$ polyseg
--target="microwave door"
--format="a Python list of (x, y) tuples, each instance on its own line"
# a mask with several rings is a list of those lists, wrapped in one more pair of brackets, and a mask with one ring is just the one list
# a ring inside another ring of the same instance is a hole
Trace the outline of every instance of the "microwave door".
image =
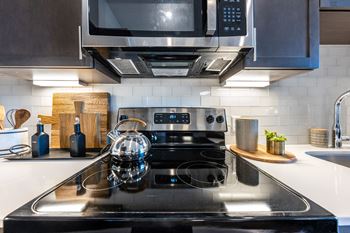
[(83, 46), (86, 47), (212, 47), (218, 48), (217, 25), (217, 0), (83, 0), (83, 20), (82, 24)]

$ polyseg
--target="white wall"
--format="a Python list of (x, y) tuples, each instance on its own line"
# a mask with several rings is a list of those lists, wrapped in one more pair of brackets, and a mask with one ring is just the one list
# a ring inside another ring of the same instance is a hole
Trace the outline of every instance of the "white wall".
[[(288, 138), (288, 143), (293, 144), (308, 143), (308, 127), (321, 127), (330, 128), (333, 122), (333, 104), (337, 96), (350, 88), (350, 46), (321, 46), (321, 64), (319, 69), (300, 75), (281, 80), (266, 88), (244, 88), (237, 89), (221, 88), (216, 80), (195, 80), (173, 79), (154, 80), (130, 79), (122, 80), (122, 85), (99, 85), (80, 88), (44, 88), (33, 86), (27, 81), (12, 78), (6, 75), (0, 76), (0, 101), (7, 109), (14, 108), (26, 108), (31, 111), (34, 116), (38, 114), (51, 114), (51, 98), (53, 92), (67, 92), (106, 91), (112, 93), (112, 111), (116, 111), (118, 107), (150, 106), (200, 106), (225, 107), (229, 116), (252, 116), (259, 119), (261, 139), (263, 140), (262, 133), (265, 128), (272, 129), (285, 134)], [(35, 119), (33, 116), (28, 124), (32, 134), (35, 124)], [(231, 133), (227, 133), (227, 142), (233, 142), (234, 138)], [(345, 116), (347, 111), (345, 106), (343, 110)], [(342, 120), (346, 123), (346, 116)], [(229, 117), (229, 124), (232, 124)]]

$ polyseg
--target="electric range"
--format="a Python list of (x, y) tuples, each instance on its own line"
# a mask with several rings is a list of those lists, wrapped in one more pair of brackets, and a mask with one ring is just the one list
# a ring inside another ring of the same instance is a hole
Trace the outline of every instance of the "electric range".
[(100, 160), (59, 184), (7, 216), (4, 222), (4, 233), (45, 232), (130, 232), (134, 233), (153, 232), (224, 232), (261, 232), (265, 233), (280, 232), (337, 232), (337, 223), (334, 216), (316, 204), (287, 187), (245, 160), (225, 150), (225, 132), (227, 128), (225, 109), (199, 108), (129, 108), (119, 110), (118, 120), (134, 117), (147, 121), (149, 125), (142, 132), (151, 140), (152, 149), (144, 159), (131, 162), (120, 161), (108, 153), (104, 154)]

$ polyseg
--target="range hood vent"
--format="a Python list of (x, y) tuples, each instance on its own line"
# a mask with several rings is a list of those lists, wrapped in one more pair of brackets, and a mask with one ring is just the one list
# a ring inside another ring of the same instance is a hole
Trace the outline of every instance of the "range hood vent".
[(187, 68), (151, 68), (152, 72), (155, 77), (185, 77), (188, 75), (189, 69)]
[(108, 62), (122, 75), (136, 75), (140, 74), (140, 73), (134, 63), (131, 59), (127, 59), (116, 58), (112, 59), (107, 59)]
[(220, 73), (233, 61), (231, 60), (226, 60), (222, 58), (219, 58), (214, 60), (207, 66), (206, 71), (216, 73)]

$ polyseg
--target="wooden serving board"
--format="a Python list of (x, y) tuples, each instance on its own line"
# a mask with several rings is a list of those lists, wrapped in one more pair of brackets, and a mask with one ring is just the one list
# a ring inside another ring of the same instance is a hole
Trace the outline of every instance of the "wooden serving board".
[(291, 152), (286, 152), (286, 154), (282, 156), (283, 155), (274, 155), (266, 152), (266, 147), (262, 145), (258, 145), (258, 150), (255, 152), (250, 152), (244, 151), (240, 149), (235, 145), (230, 145), (230, 150), (240, 156), (259, 161), (267, 162), (272, 163), (291, 163), (296, 161), (297, 160), (294, 154), (290, 153)]
[[(86, 138), (86, 148), (101, 148), (101, 138), (99, 126), (100, 124), (100, 119), (99, 114), (89, 113), (83, 113), (79, 115), (81, 130), (84, 134)], [(59, 114), (60, 136), (60, 148), (70, 148), (70, 137), (74, 132), (74, 126), (76, 114), (71, 114), (68, 113), (64, 114)]]
[[(74, 101), (80, 101), (84, 102), (83, 114), (99, 114), (99, 125), (96, 125), (100, 132), (99, 138), (101, 139), (101, 143), (100, 148), (105, 146), (106, 142), (107, 134), (110, 129), (109, 121), (110, 95), (109, 93), (54, 93), (53, 96), (52, 116), (41, 116), (43, 124), (52, 124), (50, 142), (51, 140), (51, 148), (61, 148), (61, 144), (60, 141), (61, 137), (60, 114), (75, 114)], [(88, 133), (82, 132), (86, 135)]]

